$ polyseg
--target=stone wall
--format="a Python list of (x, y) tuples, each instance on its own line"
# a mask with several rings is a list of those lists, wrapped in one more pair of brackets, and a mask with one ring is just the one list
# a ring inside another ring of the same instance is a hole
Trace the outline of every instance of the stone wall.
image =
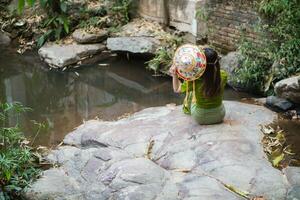
[[(173, 26), (179, 30), (184, 31), (189, 33), (198, 39), (208, 39), (207, 41), (217, 49), (223, 53), (235, 50), (238, 42), (241, 38), (242, 35), (253, 40), (257, 40), (257, 34), (253, 31), (253, 26), (259, 19), (258, 15), (255, 11), (253, 4), (254, 0), (168, 0), (169, 4), (167, 9), (169, 10), (170, 26)], [(163, 0), (139, 0), (139, 7), (138, 12), (142, 17), (154, 20), (163, 23), (164, 21), (164, 9)], [(196, 19), (196, 13), (200, 10), (206, 17)]]
[(139, 0), (139, 7), (138, 12), (142, 17), (164, 23), (165, 9), (169, 11), (168, 13), (170, 22), (170, 26), (175, 26), (178, 30), (191, 33), (195, 36), (197, 35), (197, 21), (195, 18), (197, 7), (199, 0), (168, 0), (168, 5), (166, 9), (164, 6), (163, 0)]
[(258, 40), (257, 35), (254, 30), (254, 26), (259, 19), (258, 15), (255, 11), (253, 1), (249, 0), (208, 0), (206, 5), (206, 9), (208, 18), (207, 21), (207, 34), (209, 43), (211, 44), (222, 52), (226, 53), (226, 52), (235, 50), (239, 41), (240, 41), (241, 37), (245, 37), (249, 39), (254, 41)]

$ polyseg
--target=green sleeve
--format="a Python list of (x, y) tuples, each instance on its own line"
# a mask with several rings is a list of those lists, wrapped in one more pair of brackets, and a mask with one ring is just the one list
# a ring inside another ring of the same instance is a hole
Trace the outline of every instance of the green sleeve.
[(227, 83), (228, 79), (228, 75), (226, 71), (222, 70), (221, 71), (221, 76), (222, 86), (225, 87)]
[[(187, 88), (187, 81), (184, 81), (181, 85), (181, 91), (182, 93), (186, 92)], [(188, 92), (192, 91), (192, 82), (189, 82)]]
[(186, 81), (184, 81), (181, 85), (181, 91), (182, 93), (186, 92)]

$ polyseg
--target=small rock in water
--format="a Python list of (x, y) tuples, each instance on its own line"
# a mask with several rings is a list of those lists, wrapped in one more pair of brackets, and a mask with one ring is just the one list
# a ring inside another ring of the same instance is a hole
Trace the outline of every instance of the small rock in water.
[(97, 64), (102, 67), (109, 66), (109, 64), (105, 63), (101, 63), (103, 64)]
[(292, 108), (293, 106), (293, 104), (289, 101), (285, 99), (274, 96), (269, 96), (268, 98), (267, 96), (266, 104), (271, 107), (279, 109), (283, 111), (286, 111)]

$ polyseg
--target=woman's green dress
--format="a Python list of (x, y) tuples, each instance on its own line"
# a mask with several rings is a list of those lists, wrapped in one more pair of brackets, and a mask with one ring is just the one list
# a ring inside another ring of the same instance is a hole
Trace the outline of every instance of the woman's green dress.
[[(222, 122), (225, 116), (225, 110), (224, 106), (222, 102), (223, 98), (224, 90), (227, 80), (227, 73), (221, 69), (221, 90), (220, 94), (213, 97), (209, 98), (204, 97), (203, 92), (203, 80), (204, 79), (200, 78), (195, 81), (195, 91), (196, 103), (192, 103), (193, 93), (193, 83), (191, 82), (188, 83), (188, 96), (184, 103), (183, 109), (185, 114), (189, 114), (200, 124), (204, 125), (220, 123)], [(187, 88), (187, 83), (188, 82), (184, 81), (181, 87), (181, 92), (186, 92)]]

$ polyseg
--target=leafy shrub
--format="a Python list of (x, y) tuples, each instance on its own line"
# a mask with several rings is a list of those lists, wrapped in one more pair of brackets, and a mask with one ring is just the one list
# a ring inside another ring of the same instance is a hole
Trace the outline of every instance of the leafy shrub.
[(109, 13), (110, 12), (112, 17), (113, 17), (115, 22), (117, 22), (117, 24), (115, 24), (115, 26), (119, 24), (125, 24), (129, 22), (130, 18), (130, 12), (132, 4), (132, 0), (114, 0), (112, 5), (109, 9)]
[(164, 45), (156, 50), (154, 58), (147, 62), (148, 66), (149, 69), (154, 71), (157, 72), (161, 71), (166, 73), (171, 66), (172, 64), (174, 54), (177, 48), (183, 43), (183, 39), (174, 35), (166, 34), (165, 41), (162, 42), (166, 45)]
[[(29, 185), (34, 179), (38, 177), (40, 170), (38, 169), (37, 158), (32, 148), (27, 146), (28, 142), (25, 138), (23, 134), (21, 129), (18, 124), (19, 116), (30, 109), (25, 107), (18, 103), (11, 104), (5, 103), (4, 104), (0, 103), (0, 199), (20, 199), (23, 189)], [(9, 127), (7, 119), (13, 117), (18, 120), (15, 126)]]
[[(48, 18), (44, 20), (43, 25), (42, 23), (41, 28), (45, 28), (48, 30), (38, 39), (37, 43), (37, 46), (40, 47), (48, 40), (58, 40), (62, 37), (66, 35), (70, 32), (70, 23), (68, 18), (67, 9), (67, 5), (66, 0), (40, 0), (40, 6), (44, 9), (48, 16)], [(18, 6), (19, 12), (23, 11), (26, 3), (30, 6), (34, 5), (36, 1), (34, 0), (18, 0)]]
[(258, 30), (262, 36), (259, 43), (254, 43), (248, 40), (243, 40), (239, 48), (243, 56), (242, 61), (242, 67), (237, 70), (237, 76), (235, 80), (236, 82), (249, 88), (256, 92), (263, 93), (271, 93), (276, 82), (300, 72), (300, 4), (299, 0), (263, 0), (258, 3), (258, 9), (264, 20), (258, 24)]
[(82, 9), (82, 18), (78, 26), (80, 28), (86, 29), (84, 30), (89, 31), (94, 31), (95, 29), (99, 29), (106, 28), (111, 32), (115, 32), (119, 31), (121, 26), (129, 22), (130, 20), (130, 14), (132, 10), (133, 6), (132, 5), (132, 0), (116, 0), (110, 1), (106, 0), (102, 0), (102, 6), (96, 9), (85, 9), (87, 8)]

